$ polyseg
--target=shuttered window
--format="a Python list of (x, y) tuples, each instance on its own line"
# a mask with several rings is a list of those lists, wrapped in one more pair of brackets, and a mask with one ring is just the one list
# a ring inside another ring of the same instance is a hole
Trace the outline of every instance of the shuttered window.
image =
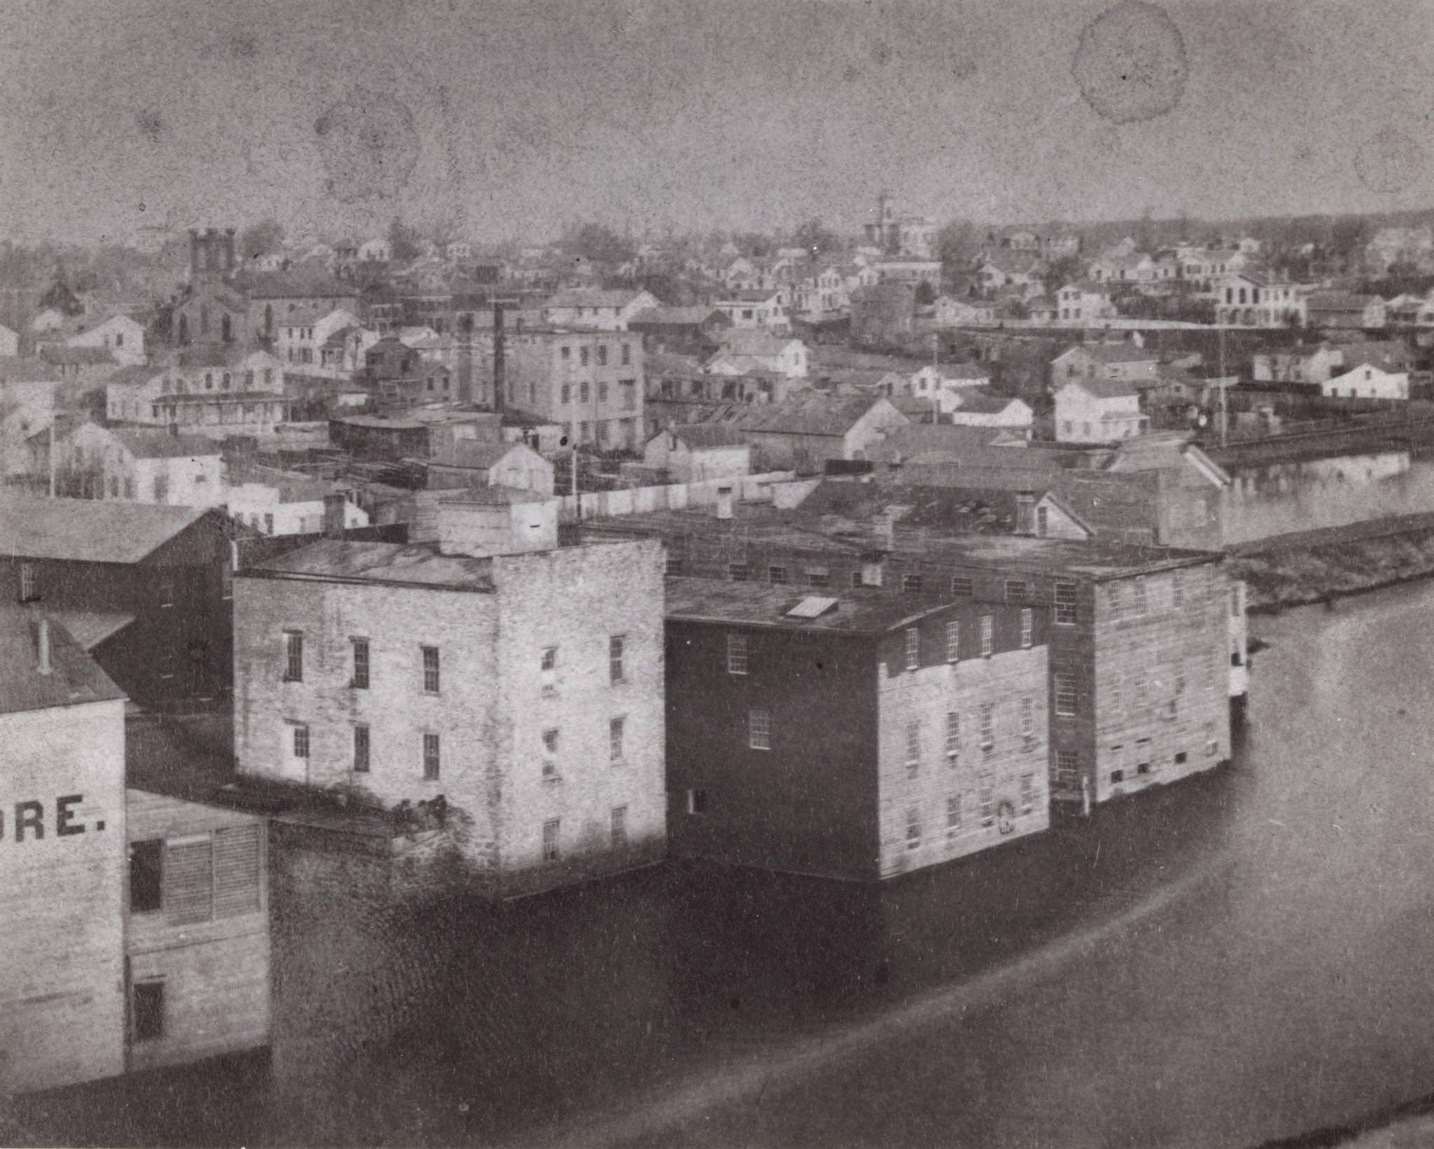
[(210, 920), (213, 912), (212, 883), (212, 844), (209, 835), (199, 837), (174, 840), (167, 843), (164, 870), (164, 905), (170, 924), (191, 924)]
[(213, 847), (214, 918), (223, 918), (256, 911), (260, 908), (260, 877), (261, 859), (260, 826), (251, 825), (216, 830)]

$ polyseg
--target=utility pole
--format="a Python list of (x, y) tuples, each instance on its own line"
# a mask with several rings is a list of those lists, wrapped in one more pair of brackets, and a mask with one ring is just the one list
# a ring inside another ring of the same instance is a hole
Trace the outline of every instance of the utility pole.
[(1224, 326), (1220, 325), (1217, 329), (1219, 356), (1220, 429), (1220, 443), (1222, 447), (1227, 445), (1228, 422), (1227, 389), (1225, 373), (1226, 368), (1225, 351)]
[(940, 420), (939, 395), (940, 379), (938, 365), (939, 341), (939, 332), (933, 331), (932, 356), (933, 378), (933, 424), (939, 424)]
[(53, 500), (56, 496), (56, 461), (55, 438), (55, 423), (58, 413), (52, 410), (48, 431), (48, 460), (49, 482), (49, 497)]

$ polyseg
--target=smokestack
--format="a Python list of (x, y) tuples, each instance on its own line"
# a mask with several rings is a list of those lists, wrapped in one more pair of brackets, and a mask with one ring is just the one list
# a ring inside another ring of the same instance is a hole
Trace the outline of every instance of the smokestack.
[(51, 671), (51, 658), (49, 624), (48, 619), (42, 617), (38, 624), (38, 672), (43, 675), (49, 675)]
[(494, 389), (493, 410), (501, 415), (504, 409), (506, 380), (504, 316), (503, 302), (495, 300), (493, 304), (493, 385)]
[(733, 518), (733, 488), (729, 485), (722, 485), (717, 488), (716, 517), (720, 520), (729, 520)]

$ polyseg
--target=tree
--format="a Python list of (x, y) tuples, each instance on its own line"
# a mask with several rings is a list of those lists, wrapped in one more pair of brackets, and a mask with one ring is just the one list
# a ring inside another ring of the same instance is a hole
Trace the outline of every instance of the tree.
[(1060, 288), (1078, 279), (1083, 266), (1079, 258), (1074, 256), (1065, 256), (1050, 262), (1041, 278), (1046, 293), (1053, 298)]
[(395, 261), (405, 261), (417, 258), (421, 253), (419, 233), (417, 229), (407, 224), (398, 216), (394, 216), (390, 223), (387, 235), (391, 259)]
[(801, 224), (794, 233), (794, 246), (801, 246), (810, 257), (826, 254), (839, 250), (841, 245), (839, 237), (815, 217)]
[(69, 285), (64, 268), (59, 268), (52, 283), (40, 297), (39, 302), (40, 309), (55, 308), (68, 316), (74, 316), (83, 312), (83, 305)]
[(974, 225), (964, 220), (955, 220), (943, 227), (937, 238), (937, 253), (943, 265), (943, 278), (951, 282), (962, 279), (969, 273), (971, 261), (981, 252), (981, 237)]
[(935, 302), (936, 291), (930, 282), (923, 279), (917, 284), (914, 294), (914, 302), (919, 306), (929, 305)]
[(561, 247), (570, 255), (583, 258), (595, 264), (611, 267), (630, 261), (635, 257), (636, 252), (633, 243), (605, 225), (594, 222), (585, 222), (568, 227), (560, 242)]
[(284, 229), (280, 223), (273, 219), (264, 219), (242, 230), (238, 238), (240, 255), (243, 260), (247, 261), (266, 254), (282, 251), (285, 234)]

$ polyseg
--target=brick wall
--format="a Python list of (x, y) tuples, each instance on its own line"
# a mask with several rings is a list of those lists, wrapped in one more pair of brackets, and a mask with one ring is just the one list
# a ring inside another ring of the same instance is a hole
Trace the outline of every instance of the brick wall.
[[(124, 724), (122, 700), (0, 715), (0, 743), (9, 751), (0, 757), (0, 934), (0, 1093), (48, 1088), (118, 1074), (124, 1069), (123, 931), (125, 866)], [(44, 837), (29, 829), (17, 833), (16, 803), (40, 803)], [(57, 798), (78, 795), (70, 827), (83, 826), (83, 833), (57, 834)]]

